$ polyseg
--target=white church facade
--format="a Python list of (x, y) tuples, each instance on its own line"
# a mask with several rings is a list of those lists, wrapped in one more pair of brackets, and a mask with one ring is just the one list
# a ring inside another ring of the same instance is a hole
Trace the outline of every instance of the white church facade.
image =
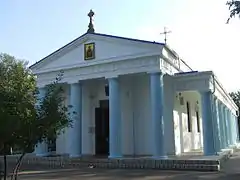
[[(37, 83), (43, 96), (45, 86), (53, 81), (60, 71), (65, 71), (61, 83), (65, 89), (66, 105), (72, 105), (77, 114), (73, 119), (73, 127), (68, 129), (57, 138), (55, 153), (61, 155), (67, 155), (74, 157), (89, 155), (103, 155), (113, 158), (128, 156), (152, 156), (158, 158), (165, 158), (171, 155), (180, 155), (186, 152), (197, 151), (202, 151), (204, 155), (214, 155), (223, 150), (235, 146), (238, 141), (237, 114), (239, 110), (212, 71), (201, 72), (194, 71), (181, 60), (176, 53), (167, 46), (160, 43), (88, 32), (30, 67), (37, 77)], [(35, 152), (39, 157), (50, 154), (47, 143), (42, 143), (36, 147)]]

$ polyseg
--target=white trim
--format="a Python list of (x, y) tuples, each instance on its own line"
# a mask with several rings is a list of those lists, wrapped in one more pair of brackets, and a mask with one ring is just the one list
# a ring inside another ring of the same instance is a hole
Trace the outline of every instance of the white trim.
[(133, 59), (151, 57), (155, 56), (159, 56), (162, 54), (158, 53), (150, 52), (152, 53), (144, 53), (131, 55), (119, 57), (116, 57), (102, 60), (92, 61), (88, 61), (81, 63), (74, 64), (58, 67), (49, 68), (44, 70), (38, 70), (32, 72), (37, 75), (45, 73), (54, 72), (64, 70), (64, 71), (77, 68), (82, 68), (90, 66), (104, 64), (119, 61), (131, 61)]
[[(107, 63), (102, 63), (89, 66), (68, 69), (64, 71), (64, 74), (62, 78), (61, 83), (83, 80), (93, 79), (100, 78), (111, 77), (115, 76), (131, 74), (140, 73), (145, 73), (149, 71), (154, 71), (158, 70), (159, 72), (159, 59), (157, 55), (157, 57), (151, 56), (153, 57), (144, 57), (137, 59), (130, 59), (122, 61), (111, 61)], [(38, 74), (38, 76), (37, 80), (39, 84), (48, 84), (54, 80), (56, 76), (57, 72), (50, 72), (46, 73)]]
[(105, 79), (118, 78), (119, 76), (120, 75), (116, 75), (112, 74), (114, 75), (107, 75), (106, 74)]
[(193, 72), (195, 73), (178, 74), (174, 76), (174, 81), (175, 91), (206, 91), (210, 90), (209, 82), (210, 76), (210, 74), (205, 72)]
[[(161, 54), (161, 50), (164, 46), (163, 44), (145, 41), (140, 42), (142, 41), (140, 40), (138, 41), (126, 38), (121, 37), (117, 37), (105, 35), (97, 34), (84, 34), (66, 45), (60, 48), (51, 54), (39, 61), (32, 65), (31, 68), (32, 71), (37, 71), (37, 69), (42, 68), (42, 67), (47, 65), (47, 63), (52, 62), (58, 58), (66, 54), (72, 50), (83, 44), (87, 41), (103, 41), (113, 43), (138, 47), (146, 50), (147, 48), (149, 52), (157, 53), (158, 55)], [(120, 59), (121, 59), (125, 57), (121, 57)]]
[[(175, 76), (175, 90), (178, 91), (185, 91), (189, 90), (204, 91), (211, 90), (219, 100), (229, 108), (235, 114), (234, 110), (235, 111), (239, 110), (238, 109), (237, 105), (234, 102), (230, 96), (220, 83), (212, 71), (205, 71), (203, 72), (198, 72), (182, 74), (179, 74)], [(214, 77), (215, 86), (215, 90), (214, 91), (213, 78)], [(200, 83), (200, 81), (205, 81), (205, 83)]]
[(76, 84), (80, 83), (80, 81), (75, 79), (70, 79), (72, 80), (68, 80), (67, 83), (68, 84)]
[[(233, 100), (227, 92), (219, 81), (215, 74), (212, 72), (212, 73), (214, 77), (216, 85), (215, 83), (216, 86), (217, 84), (216, 88), (226, 100), (226, 101), (230, 103), (229, 105), (236, 111), (238, 111), (238, 107), (237, 106)], [(211, 82), (212, 84), (212, 81)]]

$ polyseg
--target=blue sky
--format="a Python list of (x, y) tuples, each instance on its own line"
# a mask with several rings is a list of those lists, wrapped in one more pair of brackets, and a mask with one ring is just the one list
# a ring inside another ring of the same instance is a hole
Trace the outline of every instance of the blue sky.
[(88, 23), (87, 14), (91, 8), (95, 11), (94, 24), (96, 32), (136, 38), (154, 41), (163, 41), (163, 36), (159, 35), (165, 25), (173, 32), (169, 35), (168, 43), (187, 63), (195, 69), (202, 70), (213, 70), (217, 75), (224, 86), (230, 91), (240, 89), (240, 84), (235, 84), (234, 77), (239, 75), (239, 47), (238, 42), (240, 42), (240, 20), (234, 20), (228, 25), (225, 24), (228, 14), (227, 7), (225, 6), (226, 0), (150, 0), (146, 1), (132, 0), (92, 0), (88, 1), (78, 0), (6, 0), (0, 2), (0, 52), (5, 52), (20, 58), (28, 60), (32, 64), (79, 36), (86, 32)]

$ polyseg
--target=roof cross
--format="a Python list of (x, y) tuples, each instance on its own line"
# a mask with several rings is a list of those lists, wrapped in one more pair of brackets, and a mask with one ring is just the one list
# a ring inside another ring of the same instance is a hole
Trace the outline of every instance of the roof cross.
[(94, 33), (95, 32), (93, 24), (93, 17), (95, 13), (92, 11), (92, 8), (88, 14), (89, 18), (90, 18), (90, 22), (89, 23), (87, 32), (90, 33)]
[(160, 35), (164, 35), (166, 37), (164, 38), (165, 44), (167, 44), (167, 34), (171, 33), (171, 31), (167, 31), (167, 29), (168, 28), (164, 27), (164, 32), (160, 33)]

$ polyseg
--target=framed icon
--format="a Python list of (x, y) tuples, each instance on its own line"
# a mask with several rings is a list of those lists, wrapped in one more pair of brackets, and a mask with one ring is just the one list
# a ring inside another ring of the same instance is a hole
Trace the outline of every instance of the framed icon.
[(86, 60), (90, 60), (95, 59), (95, 43), (87, 43), (89, 44), (85, 44), (84, 47), (84, 59)]

